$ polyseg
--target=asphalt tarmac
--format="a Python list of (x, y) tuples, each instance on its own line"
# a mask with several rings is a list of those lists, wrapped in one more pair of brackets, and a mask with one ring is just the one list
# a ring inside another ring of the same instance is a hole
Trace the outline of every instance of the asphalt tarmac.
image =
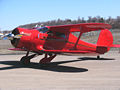
[(39, 60), (44, 56), (40, 56), (35, 58), (30, 62), (32, 62), (29, 66), (25, 66), (20, 63), (19, 61), (20, 59), (23, 55), (0, 55), (0, 90), (120, 90), (120, 53), (119, 53), (115, 51), (114, 52), (110, 52), (104, 55), (102, 55), (100, 60), (97, 60), (96, 57), (92, 57), (72, 56), (64, 56), (60, 55), (55, 58), (48, 66), (41, 66), (38, 64)]

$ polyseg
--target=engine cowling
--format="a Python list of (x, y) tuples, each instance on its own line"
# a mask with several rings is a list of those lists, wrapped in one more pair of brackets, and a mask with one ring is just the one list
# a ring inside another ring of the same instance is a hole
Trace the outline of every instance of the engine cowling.
[[(18, 44), (20, 40), (20, 38), (14, 38), (11, 40), (11, 44), (15, 47), (17, 47)], [(14, 36), (20, 34), (19, 30), (20, 29), (16, 28), (12, 31), (12, 33)]]

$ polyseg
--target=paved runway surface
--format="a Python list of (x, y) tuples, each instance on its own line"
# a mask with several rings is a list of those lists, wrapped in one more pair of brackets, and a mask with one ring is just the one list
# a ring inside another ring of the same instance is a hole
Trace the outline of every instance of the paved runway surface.
[(120, 90), (120, 53), (116, 52), (111, 52), (107, 54), (101, 56), (102, 58), (101, 60), (97, 60), (96, 57), (91, 57), (71, 56), (61, 56), (61, 55), (56, 57), (49, 66), (45, 66), (43, 67), (38, 64), (39, 60), (42, 56), (40, 56), (36, 58), (33, 59), (31, 65), (29, 66), (22, 66), (24, 65), (20, 64), (19, 59), (24, 55), (0, 55), (0, 90)]

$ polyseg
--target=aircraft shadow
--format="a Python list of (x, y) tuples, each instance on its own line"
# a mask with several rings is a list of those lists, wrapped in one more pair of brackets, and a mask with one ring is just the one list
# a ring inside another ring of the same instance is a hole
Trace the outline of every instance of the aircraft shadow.
[(65, 72), (70, 73), (85, 72), (89, 70), (84, 68), (80, 68), (69, 66), (59, 65), (61, 64), (75, 62), (82, 61), (80, 60), (73, 60), (69, 61), (64, 61), (56, 62), (52, 62), (46, 65), (42, 64), (34, 63), (32, 61), (30, 65), (24, 65), (19, 62), (21, 61), (0, 61), (0, 64), (9, 65), (11, 66), (7, 67), (0, 67), (0, 71), (3, 70), (15, 69), (18, 68), (18, 69), (21, 68), (29, 68), (43, 70), (51, 71), (58, 72)]
[(77, 58), (82, 61), (91, 60), (100, 60), (98, 61), (103, 60), (107, 60), (105, 61), (112, 60), (116, 60), (113, 58), (102, 58), (98, 59), (93, 57), (80, 57), (82, 58)]

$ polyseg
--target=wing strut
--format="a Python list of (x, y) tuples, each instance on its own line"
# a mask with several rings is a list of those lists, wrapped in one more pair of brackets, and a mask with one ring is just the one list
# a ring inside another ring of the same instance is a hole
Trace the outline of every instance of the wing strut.
[(74, 49), (76, 49), (77, 43), (78, 45), (79, 40), (82, 35), (82, 32), (80, 32), (79, 36), (73, 48)]

